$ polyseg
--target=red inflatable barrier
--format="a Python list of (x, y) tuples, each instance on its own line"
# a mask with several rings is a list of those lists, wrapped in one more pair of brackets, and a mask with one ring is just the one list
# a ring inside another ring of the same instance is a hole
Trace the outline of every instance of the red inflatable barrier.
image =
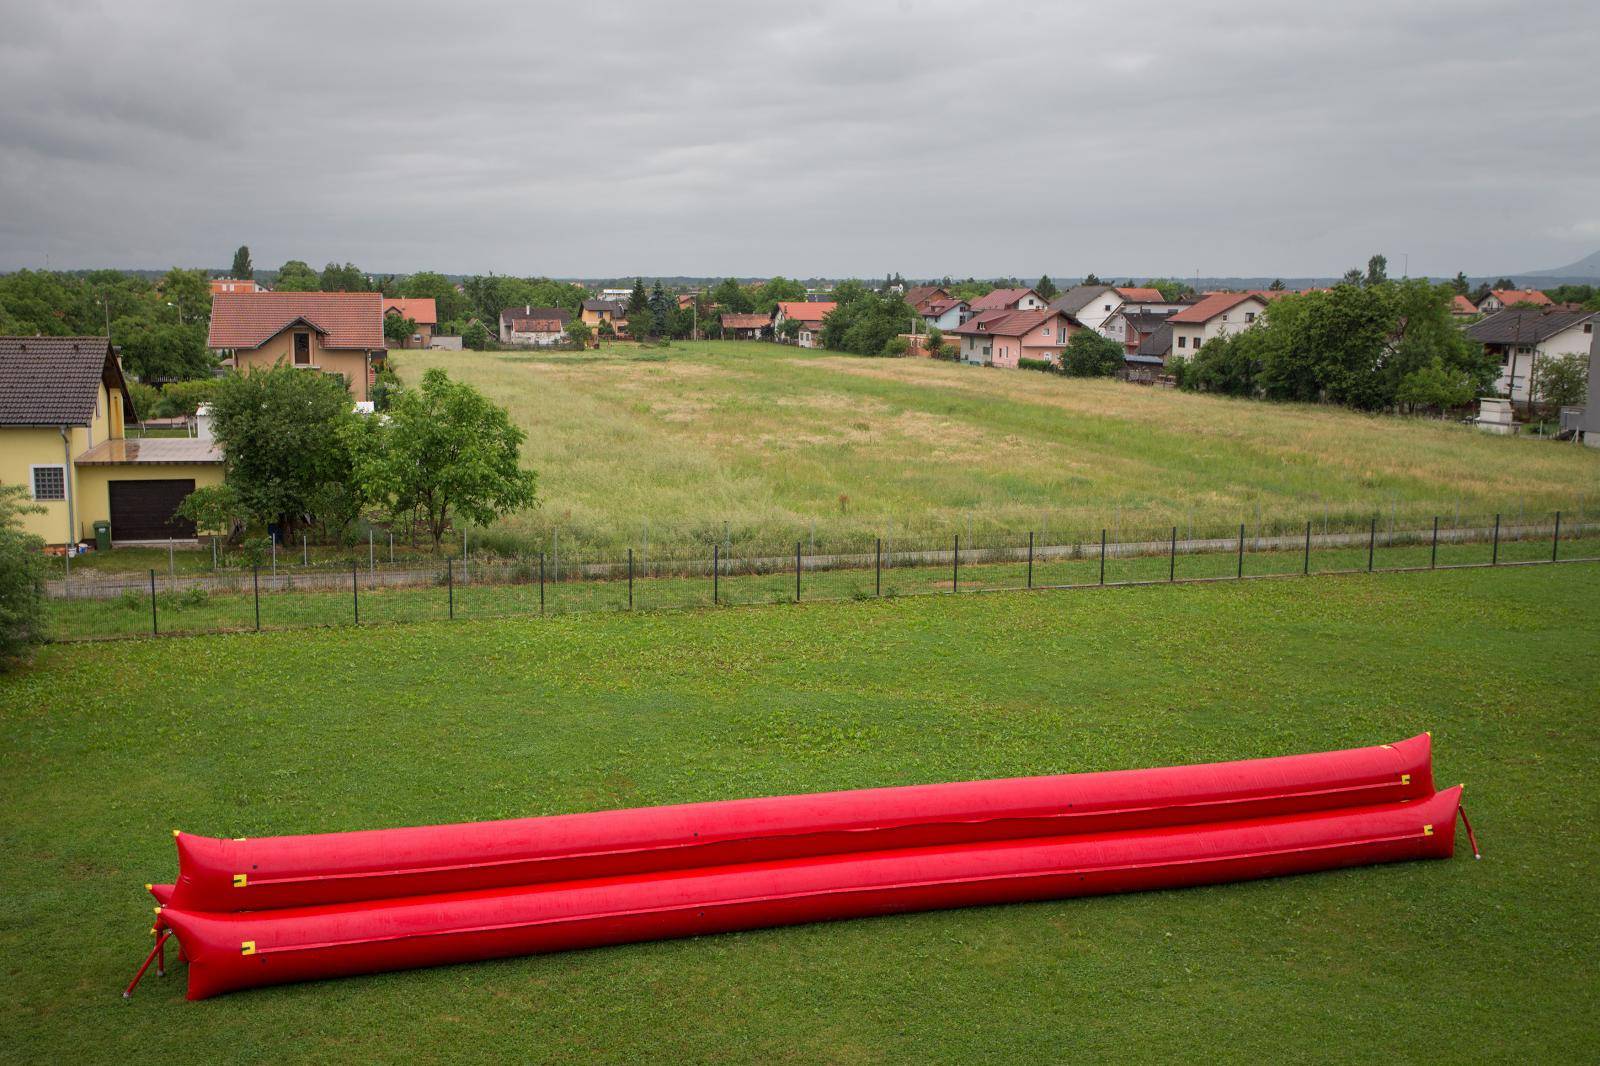
[(630, 942), (871, 915), (1197, 885), (1452, 855), (1460, 788), (1408, 802), (1191, 825), (809, 857), (634, 876), (248, 913), (201, 913), (173, 905), (163, 913), (190, 958), (188, 995), (191, 1000), (260, 985)]
[(390, 898), (856, 852), (1192, 824), (1415, 799), (1433, 794), (1430, 738), (1424, 734), (1396, 744), (1324, 753), (1179, 767), (938, 784), (669, 806), (453, 825), (235, 840), (176, 834), (180, 869), (171, 903), (189, 910), (225, 912)]

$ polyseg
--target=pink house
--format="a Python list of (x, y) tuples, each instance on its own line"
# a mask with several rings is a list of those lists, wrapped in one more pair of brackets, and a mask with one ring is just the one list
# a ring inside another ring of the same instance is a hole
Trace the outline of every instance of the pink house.
[(1083, 327), (1063, 311), (1037, 310), (998, 310), (976, 315), (967, 322), (949, 331), (949, 335), (958, 340), (960, 361), (1016, 369), (1022, 359), (1041, 360), (1059, 363), (1062, 350), (1073, 332)]

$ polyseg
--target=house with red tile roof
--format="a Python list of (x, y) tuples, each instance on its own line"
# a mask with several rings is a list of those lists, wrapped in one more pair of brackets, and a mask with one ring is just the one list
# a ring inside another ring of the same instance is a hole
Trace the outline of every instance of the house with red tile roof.
[(1477, 308), (1467, 296), (1458, 294), (1452, 297), (1451, 314), (1457, 318), (1470, 318), (1476, 316), (1479, 312)]
[(1550, 306), (1554, 303), (1544, 292), (1537, 290), (1493, 290), (1479, 302), (1477, 309), (1480, 313), (1493, 314), (1512, 306), (1524, 304), (1540, 307)]
[(280, 364), (341, 376), (357, 402), (369, 400), (372, 375), (386, 354), (382, 294), (376, 293), (314, 292), (255, 292), (214, 294), (207, 345), (228, 364), (241, 371)]
[(1016, 369), (1022, 359), (1041, 360), (1059, 364), (1062, 350), (1073, 332), (1084, 327), (1066, 313), (1045, 308), (1025, 310), (999, 309), (976, 314), (965, 323), (948, 332), (947, 337), (958, 344), (958, 358), (963, 362)]
[(943, 286), (933, 285), (920, 285), (909, 288), (904, 294), (903, 298), (908, 305), (919, 312), (923, 310), (923, 305), (933, 300), (951, 300), (951, 295)]
[(758, 340), (764, 338), (771, 326), (771, 321), (768, 316), (757, 313), (722, 313), (719, 321), (722, 339), (747, 340)]
[(1163, 304), (1167, 302), (1159, 289), (1147, 287), (1117, 286), (1116, 291), (1126, 303), (1135, 304)]
[(1223, 334), (1239, 332), (1255, 322), (1267, 308), (1268, 298), (1253, 292), (1220, 292), (1207, 294), (1200, 300), (1169, 316), (1172, 340), (1171, 355), (1177, 357), (1192, 357), (1208, 341)]
[(1004, 310), (1044, 310), (1048, 304), (1033, 288), (1000, 288), (969, 301), (970, 311), (975, 315), (985, 311)]
[(251, 279), (237, 279), (229, 277), (209, 279), (210, 294), (244, 292), (263, 292), (268, 290), (257, 282)]
[(772, 336), (778, 337), (783, 323), (790, 318), (801, 322), (796, 338), (796, 345), (805, 348), (818, 348), (822, 347), (820, 336), (824, 318), (838, 305), (835, 301), (782, 301), (777, 304), (771, 319)]
[(567, 340), (566, 327), (572, 317), (571, 312), (564, 308), (525, 306), (504, 308), (501, 313), (499, 337), (502, 343), (523, 345), (546, 346), (557, 344)]
[(412, 335), (404, 344), (404, 348), (429, 348), (437, 322), (436, 301), (432, 298), (385, 298), (383, 307), (385, 318), (392, 314), (404, 319), (409, 318), (417, 325)]

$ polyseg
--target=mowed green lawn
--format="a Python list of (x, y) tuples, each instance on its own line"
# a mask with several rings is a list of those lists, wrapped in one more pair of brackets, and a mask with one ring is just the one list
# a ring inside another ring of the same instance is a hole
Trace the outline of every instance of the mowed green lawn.
[(1104, 526), (1160, 529), (1270, 520), (1401, 514), (1529, 512), (1573, 509), (1600, 496), (1600, 452), (1528, 439), (1501, 438), (1439, 421), (1366, 416), (1335, 408), (1255, 403), (1124, 384), (910, 359), (869, 359), (753, 342), (674, 343), (669, 349), (619, 345), (592, 352), (396, 352), (392, 360), (407, 382), (436, 365), (484, 390), (529, 432), (524, 458), (540, 475), (541, 508), (500, 524), (533, 547), (551, 548), (554, 533), (568, 554), (725, 541), (735, 552), (808, 540), (820, 550), (881, 535), (899, 543), (944, 543), (953, 532), (980, 538), (991, 530), (1086, 535)]
[[(4, 996), (0, 1003), (0, 1061), (130, 1061), (184, 1055), (224, 1061), (964, 1061), (1569, 1060), (1591, 1057), (1600, 997), (1600, 802), (1600, 566), (1539, 567), (767, 607), (309, 631), (46, 647), (24, 671), (0, 679)], [(1211, 888), (901, 916), (491, 962), (242, 993), (198, 1004), (182, 1002), (183, 967), (123, 1004), (118, 992), (149, 943), (143, 882), (173, 875), (170, 827), (223, 836), (326, 831), (829, 789), (1251, 757), (1387, 741), (1432, 729), (1441, 784), (1463, 781), (1486, 859), (1398, 865)]]

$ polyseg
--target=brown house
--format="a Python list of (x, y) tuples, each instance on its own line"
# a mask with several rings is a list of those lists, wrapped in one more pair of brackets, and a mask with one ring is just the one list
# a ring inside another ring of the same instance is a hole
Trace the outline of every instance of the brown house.
[(412, 335), (402, 344), (403, 348), (429, 348), (437, 323), (436, 301), (432, 298), (386, 298), (383, 305), (384, 318), (391, 314), (403, 319), (410, 319), (416, 324)]
[(369, 400), (373, 371), (386, 355), (384, 331), (384, 297), (376, 293), (293, 292), (221, 293), (213, 297), (208, 346), (239, 371), (282, 364), (341, 376), (357, 402)]

